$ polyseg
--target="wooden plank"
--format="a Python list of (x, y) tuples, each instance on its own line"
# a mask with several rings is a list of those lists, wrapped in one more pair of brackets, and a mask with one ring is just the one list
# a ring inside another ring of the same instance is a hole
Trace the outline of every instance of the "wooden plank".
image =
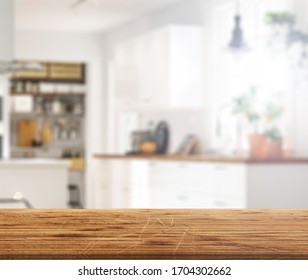
[(41, 63), (44, 68), (40, 71), (17, 71), (12, 74), (11, 81), (40, 82), (56, 82), (71, 83), (69, 82), (78, 83), (85, 83), (86, 76), (85, 69), (86, 65), (83, 63), (63, 62), (29, 61), (18, 61), (25, 63)]
[(6, 259), (308, 259), (308, 211), (302, 210), (0, 210), (0, 259)]
[(38, 97), (85, 97), (86, 94), (83, 92), (78, 92), (80, 93), (75, 92), (69, 93), (71, 92), (50, 92), (46, 93), (40, 92), (28, 92), (24, 91), (20, 93), (15, 92), (11, 92), (11, 94), (12, 96), (17, 95), (17, 96), (30, 95)]
[(184, 156), (178, 155), (171, 155), (173, 154), (165, 155), (132, 155), (110, 154), (94, 154), (94, 158), (104, 160), (137, 160), (172, 161), (197, 162), (205, 162), (228, 163), (236, 163), (259, 164), (308, 164), (308, 158), (285, 158), (273, 160), (263, 160), (251, 159), (243, 157), (231, 157), (217, 156), (195, 155)]
[(31, 147), (32, 145), (32, 141), (35, 140), (37, 129), (37, 121), (35, 120), (21, 120), (19, 121), (18, 122), (18, 146), (23, 147)]

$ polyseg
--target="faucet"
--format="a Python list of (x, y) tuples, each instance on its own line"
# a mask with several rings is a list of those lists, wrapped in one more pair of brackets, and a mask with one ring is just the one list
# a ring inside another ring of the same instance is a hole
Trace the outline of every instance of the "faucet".
[(219, 139), (221, 137), (222, 127), (221, 119), (223, 111), (230, 106), (230, 102), (226, 102), (228, 103), (224, 103), (220, 106), (219, 107), (217, 111), (216, 118), (216, 135)]

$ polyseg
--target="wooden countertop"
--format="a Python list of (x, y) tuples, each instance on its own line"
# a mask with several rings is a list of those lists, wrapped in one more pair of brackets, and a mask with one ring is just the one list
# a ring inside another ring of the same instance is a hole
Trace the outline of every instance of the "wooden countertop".
[(0, 259), (308, 259), (308, 210), (42, 210), (0, 210)]
[(231, 163), (254, 164), (308, 164), (308, 158), (285, 158), (274, 160), (264, 160), (252, 159), (241, 157), (229, 157), (215, 156), (193, 155), (189, 156), (173, 155), (132, 155), (110, 154), (94, 154), (94, 158), (98, 159), (107, 160), (140, 160), (169, 161), (192, 162), (203, 162), (226, 163)]

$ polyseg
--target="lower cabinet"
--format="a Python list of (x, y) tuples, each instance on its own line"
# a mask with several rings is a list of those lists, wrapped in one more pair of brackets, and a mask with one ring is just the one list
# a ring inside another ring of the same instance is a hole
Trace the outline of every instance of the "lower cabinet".
[(207, 195), (203, 193), (192, 193), (179, 190), (172, 190), (154, 189), (150, 191), (150, 208), (210, 208), (214, 209), (219, 208), (246, 208), (246, 202), (244, 197), (240, 198), (224, 197), (217, 195)]
[(123, 208), (231, 208), (246, 208), (246, 168), (244, 164), (191, 163), (168, 162), (152, 161), (128, 161), (112, 160), (100, 165), (101, 170), (100, 174), (99, 195), (102, 201), (98, 207)]
[(150, 208), (211, 208), (213, 204), (210, 198), (200, 195), (195, 194), (191, 194), (187, 192), (158, 189), (155, 189), (150, 191)]
[(242, 208), (246, 207), (246, 167), (242, 164), (229, 164), (203, 163), (175, 163), (158, 162), (154, 163), (150, 163), (149, 173), (150, 205), (151, 208)]
[(250, 164), (232, 163), (228, 164), (203, 162), (197, 163), (188, 163), (157, 161), (144, 160), (134, 161), (109, 160), (98, 162), (94, 185), (96, 190), (95, 195), (95, 206), (99, 208), (207, 208), (211, 209), (224, 208), (300, 208), (307, 209), (308, 205), (308, 164)]

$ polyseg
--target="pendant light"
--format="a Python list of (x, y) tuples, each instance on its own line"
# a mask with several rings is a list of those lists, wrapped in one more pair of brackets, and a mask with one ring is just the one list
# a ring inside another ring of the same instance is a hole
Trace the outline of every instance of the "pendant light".
[(14, 17), (14, 1), (10, 0), (0, 0), (0, 35), (1, 39), (0, 50), (0, 74), (4, 74), (9, 73), (13, 71), (19, 70), (28, 71), (38, 71), (42, 69), (42, 65), (39, 63), (23, 63), (14, 61), (14, 36), (15, 32)]
[(236, 13), (234, 18), (235, 24), (235, 26), (232, 32), (232, 37), (230, 42), (227, 49), (233, 52), (242, 52), (249, 51), (249, 48), (246, 43), (244, 39), (244, 33), (242, 28), (241, 23), (242, 18), (240, 14), (240, 0), (236, 0), (235, 4), (236, 6)]

